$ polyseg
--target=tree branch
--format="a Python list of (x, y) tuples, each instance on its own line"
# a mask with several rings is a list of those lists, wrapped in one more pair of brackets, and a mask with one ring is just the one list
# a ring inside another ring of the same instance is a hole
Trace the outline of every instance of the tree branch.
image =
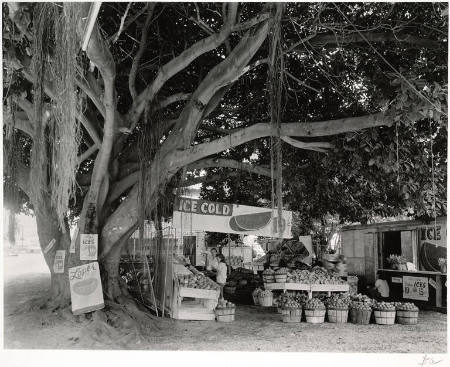
[(209, 168), (215, 167), (230, 168), (241, 170), (251, 173), (259, 175), (271, 177), (271, 173), (270, 169), (263, 167), (259, 166), (255, 166), (249, 163), (241, 162), (234, 160), (230, 159), (218, 158), (207, 158), (195, 162), (186, 166), (186, 169), (189, 170)]
[(286, 136), (282, 136), (281, 139), (285, 142), (297, 148), (308, 150), (312, 150), (320, 152), (327, 152), (327, 148), (328, 149), (335, 147), (330, 143), (326, 142), (302, 142), (291, 138)]
[(191, 97), (191, 93), (176, 93), (162, 100), (157, 104), (156, 109), (163, 109), (174, 103), (187, 100)]
[[(364, 32), (360, 33), (353, 33), (345, 35), (329, 34), (321, 34), (314, 37), (308, 41), (314, 46), (335, 46), (352, 43), (367, 43), (363, 36), (370, 42), (397, 42), (406, 43), (420, 47), (435, 49), (439, 49), (442, 45), (439, 42), (407, 34), (384, 33)], [(293, 50), (304, 51), (304, 47), (298, 47)]]
[[(381, 126), (389, 126), (393, 123), (392, 118), (382, 113), (379, 113), (370, 115), (317, 122), (303, 123), (285, 123), (281, 125), (281, 132), (282, 136), (312, 137), (329, 136)], [(220, 138), (214, 141), (193, 146), (185, 150), (176, 152), (173, 160), (179, 160), (180, 167), (189, 164), (210, 155), (215, 154), (250, 141), (271, 135), (271, 128), (269, 124), (265, 123), (258, 123), (235, 132), (225, 137)]]
[[(214, 49), (224, 42), (231, 33), (231, 29), (234, 24), (229, 21), (229, 22), (224, 25), (221, 31), (199, 41), (163, 66), (159, 71), (153, 82), (135, 99), (126, 119), (129, 123), (130, 130), (133, 130), (142, 113), (149, 102), (153, 100), (155, 96), (165, 83), (166, 81), (185, 68), (197, 58), (203, 54)], [(234, 15), (234, 19), (237, 11), (237, 3), (230, 3), (230, 7)]]
[(135, 84), (137, 71), (140, 63), (140, 61), (146, 48), (147, 41), (148, 37), (149, 28), (151, 24), (151, 21), (156, 3), (154, 2), (149, 4), (149, 11), (146, 18), (143, 28), (138, 51), (136, 55), (133, 60), (129, 75), (128, 84), (129, 82), (129, 90), (133, 100), (135, 100), (137, 95)]

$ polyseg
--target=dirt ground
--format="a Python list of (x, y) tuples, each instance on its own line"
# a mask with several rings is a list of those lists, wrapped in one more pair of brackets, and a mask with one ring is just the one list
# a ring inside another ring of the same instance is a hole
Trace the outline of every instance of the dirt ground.
[(48, 272), (40, 254), (22, 254), (12, 257), (5, 256), (4, 293), (4, 348), (9, 349), (115, 349), (209, 351), (256, 351), (333, 352), (434, 353), (447, 353), (446, 315), (434, 312), (421, 311), (418, 325), (412, 326), (399, 325), (387, 326), (371, 325), (365, 326), (349, 324), (338, 325), (329, 323), (314, 325), (305, 323), (295, 324), (282, 324), (280, 315), (262, 308), (253, 306), (237, 306), (235, 322), (227, 323), (165, 320), (158, 324), (160, 328), (153, 330), (150, 342), (142, 342), (132, 336), (122, 337), (119, 333), (108, 338), (96, 337), (87, 332), (92, 321), (84, 319), (75, 322), (68, 311), (62, 314), (40, 309), (29, 309), (30, 300), (40, 296), (49, 286), (50, 281)]

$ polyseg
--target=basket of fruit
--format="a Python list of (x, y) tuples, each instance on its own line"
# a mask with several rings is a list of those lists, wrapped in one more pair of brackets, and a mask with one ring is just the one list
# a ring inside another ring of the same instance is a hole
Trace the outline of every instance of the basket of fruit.
[(262, 291), (262, 289), (260, 288), (256, 288), (252, 293), (252, 297), (255, 305), (259, 305), (260, 304), (259, 299), (259, 295)]
[(370, 323), (370, 319), (372, 312), (372, 308), (371, 303), (367, 302), (359, 301), (353, 301), (350, 306), (350, 314), (351, 322), (355, 324), (361, 324), (366, 325)]
[(286, 323), (288, 323), (301, 322), (302, 312), (302, 308), (300, 304), (296, 301), (293, 299), (289, 299), (283, 306), (281, 310), (282, 316), (282, 321)]
[(271, 307), (273, 304), (273, 296), (272, 291), (268, 290), (265, 290), (259, 293), (259, 301), (261, 306), (267, 307)]
[(341, 294), (334, 294), (326, 300), (328, 322), (333, 323), (346, 323), (348, 320), (348, 311), (350, 302), (350, 298), (348, 294), (343, 293)]
[(408, 325), (416, 325), (418, 321), (419, 310), (417, 306), (416, 306), (412, 303), (398, 303), (397, 305), (396, 303), (397, 317), (397, 321), (399, 324)]
[(323, 323), (325, 319), (326, 310), (325, 306), (322, 301), (321, 301), (317, 298), (313, 298), (308, 300), (305, 304), (304, 309), (306, 320), (307, 323), (311, 323), (315, 324), (319, 323)]
[(230, 294), (234, 294), (236, 290), (236, 287), (237, 285), (235, 281), (230, 281), (226, 283), (223, 290), (224, 290), (224, 293)]
[(281, 268), (277, 270), (276, 270), (274, 274), (275, 282), (278, 283), (286, 283), (288, 270), (287, 268)]
[(215, 310), (216, 320), (219, 322), (227, 322), (234, 321), (235, 315), (235, 305), (232, 303), (228, 301), (224, 300), (219, 300), (219, 302)]
[(381, 301), (383, 302), (375, 302), (373, 307), (374, 309), (375, 323), (381, 325), (393, 325), (395, 322), (396, 308), (394, 304), (389, 302), (385, 302)]
[(263, 271), (263, 279), (264, 283), (273, 283), (275, 282), (275, 278), (274, 276), (275, 272), (271, 269), (267, 269)]

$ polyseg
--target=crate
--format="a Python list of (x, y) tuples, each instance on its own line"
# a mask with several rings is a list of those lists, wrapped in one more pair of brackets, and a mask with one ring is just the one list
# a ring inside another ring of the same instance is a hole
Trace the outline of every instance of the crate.
[(393, 325), (395, 322), (395, 318), (396, 312), (395, 310), (391, 311), (383, 310), (374, 310), (375, 322), (380, 325)]
[(227, 315), (217, 315), (216, 318), (217, 322), (231, 322), (235, 320), (235, 316), (234, 314), (231, 314)]
[(351, 322), (355, 324), (360, 324), (367, 325), (370, 323), (370, 319), (372, 312), (372, 310), (365, 310), (353, 309), (354, 308), (350, 309), (350, 314)]
[(273, 296), (271, 295), (269, 296), (259, 297), (259, 301), (261, 306), (267, 307), (271, 307), (273, 304)]
[(328, 309), (327, 312), (328, 318), (328, 322), (333, 323), (347, 323), (348, 319), (348, 309)]
[(326, 311), (326, 309), (306, 309), (304, 310), (305, 314), (306, 322), (316, 324), (320, 323), (324, 323)]
[(235, 313), (235, 308), (228, 307), (226, 308), (216, 308), (215, 312), (216, 316), (234, 315)]
[(215, 300), (219, 297), (219, 293), (221, 293), (217, 290), (209, 290), (196, 288), (180, 287), (179, 289), (179, 293), (180, 297), (200, 298), (207, 299), (211, 299)]
[(399, 324), (408, 325), (416, 325), (418, 321), (419, 310), (415, 311), (397, 310), (397, 321)]
[(275, 274), (275, 282), (278, 283), (286, 283), (287, 277), (287, 275), (285, 274)]

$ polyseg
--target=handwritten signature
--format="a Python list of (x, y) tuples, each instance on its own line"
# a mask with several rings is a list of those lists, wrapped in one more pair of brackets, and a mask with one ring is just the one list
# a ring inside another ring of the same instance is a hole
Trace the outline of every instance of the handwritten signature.
[(432, 357), (427, 356), (429, 355), (424, 355), (421, 361), (417, 364), (422, 367), (430, 365), (434, 365), (439, 363), (443, 361), (441, 360), (436, 360)]

